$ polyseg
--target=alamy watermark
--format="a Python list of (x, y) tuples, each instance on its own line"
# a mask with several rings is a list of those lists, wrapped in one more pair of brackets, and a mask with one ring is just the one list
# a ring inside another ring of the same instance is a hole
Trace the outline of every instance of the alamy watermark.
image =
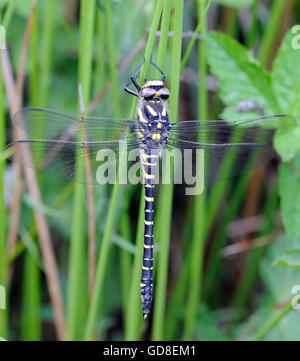
[(6, 31), (4, 26), (0, 25), (0, 49), (2, 50), (6, 49)]
[[(96, 159), (91, 159), (92, 163), (98, 165), (93, 168), (95, 172), (94, 176), (97, 184), (113, 184), (117, 183), (122, 184), (136, 184), (140, 183), (144, 184), (149, 178), (150, 169), (154, 169), (155, 173), (150, 175), (154, 184), (162, 183), (163, 184), (185, 184), (185, 195), (197, 195), (202, 193), (204, 188), (204, 149), (186, 149), (182, 150), (178, 149), (162, 149), (159, 151), (156, 149), (148, 149), (145, 154), (140, 148), (133, 149), (129, 151), (127, 149), (127, 143), (125, 139), (119, 143), (119, 150), (116, 154), (113, 149), (100, 149), (96, 154)], [(155, 158), (155, 165), (149, 160)]]
[(6, 291), (4, 286), (2, 285), (0, 285), (0, 310), (2, 309), (6, 309)]
[(292, 299), (291, 302), (291, 304), (294, 310), (300, 310), (300, 285), (294, 285), (292, 288), (292, 294), (295, 295)]
[(292, 29), (292, 34), (295, 34), (295, 36), (293, 36), (291, 44), (293, 49), (298, 50), (300, 49), (300, 25), (295, 25)]

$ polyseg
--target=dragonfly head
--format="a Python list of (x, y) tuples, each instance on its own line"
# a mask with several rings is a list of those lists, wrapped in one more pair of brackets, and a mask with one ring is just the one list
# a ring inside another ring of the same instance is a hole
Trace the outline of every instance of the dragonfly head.
[(145, 83), (141, 88), (139, 92), (139, 96), (143, 99), (148, 100), (164, 100), (168, 99), (170, 94), (169, 89), (165, 87), (163, 81), (159, 80), (150, 80)]

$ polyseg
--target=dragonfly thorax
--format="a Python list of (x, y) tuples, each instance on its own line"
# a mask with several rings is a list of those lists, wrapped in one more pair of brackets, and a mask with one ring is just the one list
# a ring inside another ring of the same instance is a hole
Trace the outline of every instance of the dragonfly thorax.
[(168, 103), (165, 101), (157, 100), (149, 101), (141, 100), (137, 107), (137, 122), (136, 127), (138, 136), (140, 140), (143, 145), (152, 148), (158, 148), (165, 145), (168, 140), (168, 134), (170, 127), (169, 120)]

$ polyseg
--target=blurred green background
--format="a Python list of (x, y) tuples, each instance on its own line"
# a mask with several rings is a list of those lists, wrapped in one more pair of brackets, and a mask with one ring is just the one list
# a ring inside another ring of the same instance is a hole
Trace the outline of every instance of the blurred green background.
[[(139, 291), (143, 238), (143, 191), (141, 186), (93, 186), (92, 201), (88, 199), (87, 186), (37, 174), (37, 181), (30, 181), (22, 168), (8, 160), (8, 152), (0, 153), (0, 284), (6, 288), (6, 309), (0, 309), (0, 337), (9, 340), (243, 340), (300, 340), (299, 298), (300, 286), (300, 157), (300, 127), (276, 135), (275, 147), (279, 156), (262, 169), (219, 183), (199, 197), (186, 197), (181, 186), (161, 185), (157, 193), (155, 228), (155, 286), (153, 311), (149, 322), (142, 321)], [(300, 26), (300, 3), (292, 0), (259, 1), (255, 0), (170, 0), (166, 1), (132, 0), (0, 0), (0, 18), (6, 32), (6, 50), (1, 50), (0, 101), (0, 149), (18, 135), (12, 126), (11, 115), (22, 106), (44, 107), (75, 114), (79, 114), (78, 83), (82, 83), (85, 107), (91, 115), (114, 117), (133, 118), (135, 102), (122, 88), (141, 59), (144, 51), (165, 71), (167, 84), (171, 91), (171, 121), (190, 119), (239, 119), (259, 115), (261, 108), (267, 115), (284, 113), (300, 119)], [(241, 113), (238, 109), (246, 99), (258, 109)], [(149, 79), (156, 74), (143, 67), (141, 76)], [(89, 211), (94, 204), (94, 217)]]

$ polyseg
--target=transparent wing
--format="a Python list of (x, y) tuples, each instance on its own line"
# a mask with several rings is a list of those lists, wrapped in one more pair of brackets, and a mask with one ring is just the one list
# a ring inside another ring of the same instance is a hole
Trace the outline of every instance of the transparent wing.
[[(127, 160), (128, 152), (134, 149), (138, 150), (138, 145), (135, 139), (126, 141), (96, 142), (78, 142), (62, 141), (40, 140), (29, 140), (17, 141), (8, 145), (6, 148), (13, 148), (13, 154), (10, 159), (15, 159), (23, 165), (37, 170), (41, 172), (45, 172), (58, 178), (62, 178), (81, 183), (102, 184), (108, 182), (114, 185), (119, 169), (119, 164), (126, 164)], [(88, 173), (91, 178), (86, 177)]]
[(14, 115), (13, 120), (14, 123), (22, 128), (26, 131), (27, 139), (40, 139), (63, 140), (73, 141), (77, 139), (78, 134), (82, 132), (83, 126), (85, 130), (88, 141), (96, 141), (119, 140), (128, 137), (128, 132), (134, 120), (124, 119), (94, 117), (85, 117), (83, 118), (79, 115), (74, 115), (38, 108), (23, 108)]
[(24, 165), (55, 176), (82, 183), (91, 183), (96, 184), (103, 183), (107, 177), (114, 177), (118, 171), (118, 165), (120, 161), (126, 162), (129, 150), (138, 149), (138, 141), (133, 131), (131, 133), (132, 121), (125, 119), (102, 118), (94, 117), (83, 117), (53, 111), (35, 108), (28, 108), (20, 110), (14, 117), (14, 122), (25, 130), (26, 139), (9, 144), (6, 148), (13, 148), (12, 158)]
[(228, 140), (228, 135), (231, 135), (231, 143), (235, 143), (240, 141), (239, 138), (242, 131), (246, 138), (246, 134), (245, 129), (249, 135), (249, 140), (253, 139), (253, 132), (257, 132), (256, 128), (261, 128), (271, 130), (281, 129), (284, 130), (297, 126), (297, 122), (293, 117), (286, 115), (274, 115), (270, 116), (265, 116), (243, 120), (230, 122), (223, 120), (197, 120), (181, 121), (171, 125), (170, 134), (177, 136), (181, 135), (182, 139), (190, 141), (196, 141), (204, 139), (204, 135), (207, 143), (217, 143), (215, 142), (223, 143)]
[[(254, 168), (262, 165), (269, 161), (274, 155), (272, 147), (272, 137), (276, 129), (287, 130), (297, 125), (294, 118), (284, 115), (272, 115), (229, 123), (225, 121), (184, 121), (176, 123), (171, 127), (168, 148), (171, 150), (175, 148), (181, 150), (183, 155), (185, 165), (185, 170), (192, 168), (192, 173), (196, 174), (196, 161), (199, 165), (199, 159), (203, 162), (204, 170), (203, 178), (205, 183), (213, 183), (217, 180), (225, 179), (248, 171)], [(184, 152), (188, 155), (184, 159)], [(200, 150), (196, 156), (196, 150)]]

